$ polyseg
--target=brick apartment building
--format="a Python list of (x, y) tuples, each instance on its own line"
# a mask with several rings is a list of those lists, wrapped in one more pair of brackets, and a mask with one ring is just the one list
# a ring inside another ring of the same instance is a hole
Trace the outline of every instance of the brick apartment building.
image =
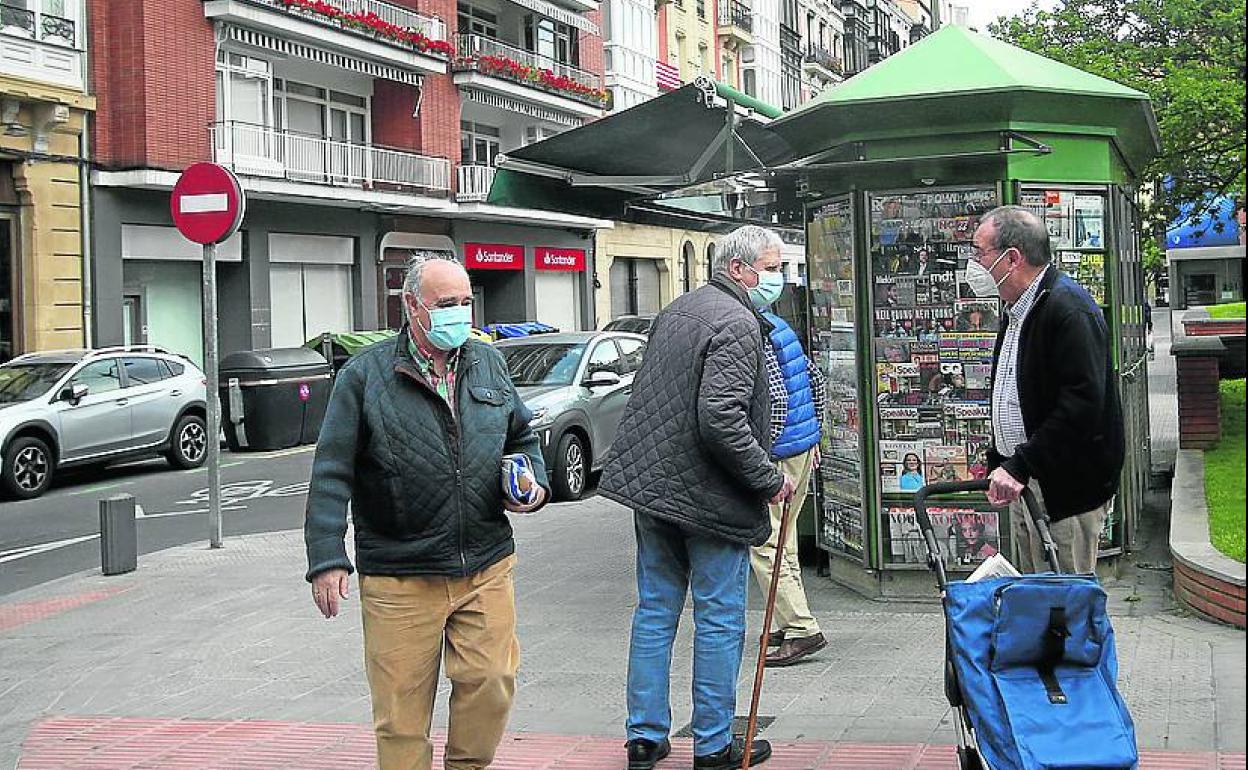
[(450, 251), (473, 272), (478, 324), (539, 319), (566, 329), (593, 327), (593, 233), (608, 222), (485, 204), (495, 156), (603, 115), (603, 50), (597, 0), (129, 0), (89, 0), (91, 75), (98, 106), (93, 126), (91, 303), (97, 344), (150, 342), (198, 356), (201, 347), (199, 251), (172, 229), (167, 195), (180, 171), (193, 162), (214, 160), (236, 171), (249, 198), (244, 229), (218, 250), (221, 350), (293, 346), (324, 331), (394, 327), (400, 322), (399, 290), (404, 266), (415, 251)]

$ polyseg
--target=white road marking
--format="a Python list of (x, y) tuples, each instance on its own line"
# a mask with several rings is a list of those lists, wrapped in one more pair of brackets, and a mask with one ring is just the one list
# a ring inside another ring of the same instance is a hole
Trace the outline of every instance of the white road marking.
[(95, 534), (17, 548), (0, 553), (0, 563), (4, 563), (85, 542), (99, 538), (99, 533)]

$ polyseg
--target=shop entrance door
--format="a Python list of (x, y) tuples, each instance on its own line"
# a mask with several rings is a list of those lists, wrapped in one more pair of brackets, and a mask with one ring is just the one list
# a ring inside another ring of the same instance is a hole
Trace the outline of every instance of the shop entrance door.
[(12, 220), (0, 215), (0, 363), (8, 360), (16, 354), (15, 336), (16, 326), (14, 317), (16, 309), (15, 297), (17, 285), (14, 275), (15, 271), (15, 257), (12, 245)]
[(1213, 304), (1216, 300), (1216, 276), (1211, 273), (1200, 273), (1186, 275), (1185, 288), (1185, 303), (1187, 307)]

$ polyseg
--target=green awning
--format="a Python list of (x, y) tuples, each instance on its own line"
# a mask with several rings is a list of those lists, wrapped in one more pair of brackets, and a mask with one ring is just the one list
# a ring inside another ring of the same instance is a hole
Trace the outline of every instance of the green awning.
[(792, 158), (792, 150), (767, 127), (782, 111), (722, 84), (701, 78), (690, 84), (619, 113), (502, 156), (488, 200), (491, 204), (544, 209), (609, 218), (621, 218), (629, 202), (716, 179), (727, 174), (763, 168)]
[(962, 27), (947, 26), (822, 94), (818, 98), (775, 121), (771, 128), (805, 157), (850, 142), (923, 135), (941, 131), (1050, 131), (1111, 136), (1137, 174), (1160, 150), (1159, 133), (1147, 94)]

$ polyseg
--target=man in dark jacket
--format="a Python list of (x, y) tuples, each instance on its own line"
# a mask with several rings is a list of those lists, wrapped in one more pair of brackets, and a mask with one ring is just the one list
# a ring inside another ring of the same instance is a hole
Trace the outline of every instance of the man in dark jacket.
[[(769, 394), (764, 352), (771, 326), (755, 311), (750, 295), (782, 279), (779, 236), (761, 227), (745, 226), (720, 241), (712, 282), (674, 300), (654, 320), (644, 363), (638, 373), (600, 484), (600, 493), (634, 510), (637, 549), (638, 605), (633, 618), (628, 677), (627, 761), (630, 770), (647, 770), (670, 752), (670, 664), (672, 647), (687, 591), (693, 595), (695, 627), (692, 730), (694, 736), (695, 770), (726, 770), (741, 765), (745, 746), (731, 732), (737, 678), (743, 650), (749, 546), (766, 543), (771, 528), (766, 504), (791, 496), (794, 487), (769, 458)], [(767, 741), (755, 741), (752, 764), (771, 756)]]
[[(512, 572), (514, 563), (512, 529), (503, 509), (529, 513), (542, 505), (549, 493), (538, 439), (529, 427), (530, 415), (512, 385), (503, 357), (489, 345), (470, 339), (472, 291), (466, 271), (454, 261), (433, 259), (412, 264), (402, 293), (410, 325), (396, 338), (361, 351), (339, 372), (319, 437), (307, 502), (305, 541), (314, 601), (326, 618), (333, 618), (347, 595), (352, 567), (344, 545), (349, 502), (355, 531), (355, 559), (359, 570), (366, 666), (381, 770), (430, 770), (433, 757), (429, 734), (439, 669), (445, 649), (445, 671), (452, 684), (445, 762), (446, 770), (479, 770), (490, 765), (510, 712), (518, 663)], [(527, 507), (504, 501), (501, 479), (502, 457), (510, 452), (527, 454), (543, 489)]]
[(1112, 363), (1108, 330), (1101, 308), (1079, 284), (1052, 265), (1049, 238), (1044, 222), (1023, 207), (1005, 206), (985, 214), (973, 238), (975, 255), (968, 264), (967, 282), (985, 292), (996, 286), (1006, 307), (994, 354), (992, 409), (993, 447), (989, 454), (989, 501), (998, 505), (1011, 504), (1011, 528), (1019, 567), (1024, 573), (1048, 569), (1038, 537), (1018, 497), (1028, 484), (1050, 517), (1062, 572), (1090, 573), (1095, 570), (1100, 535), (1118, 485), (1125, 454), (1123, 421)]

